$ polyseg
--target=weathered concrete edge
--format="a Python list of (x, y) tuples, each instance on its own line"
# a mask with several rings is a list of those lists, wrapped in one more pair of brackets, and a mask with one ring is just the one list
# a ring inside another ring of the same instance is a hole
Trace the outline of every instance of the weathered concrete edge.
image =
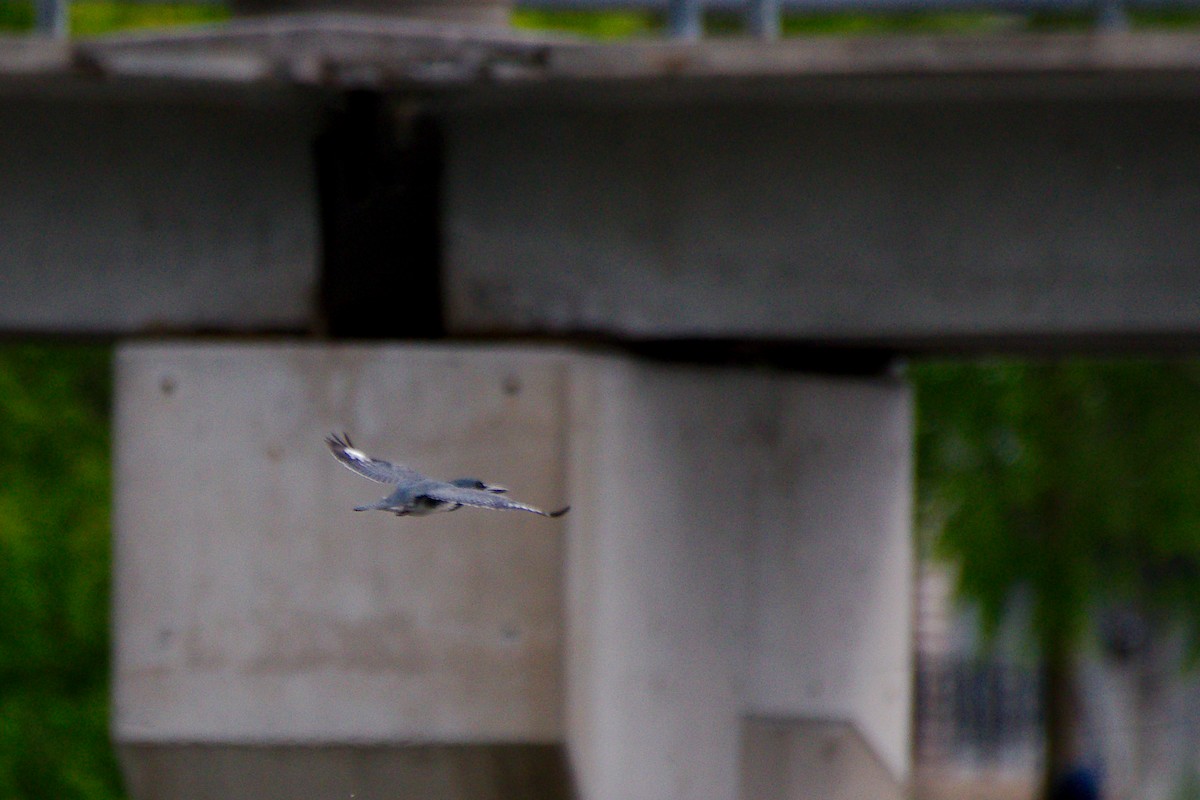
[(1172, 32), (1112, 32), (958, 35), (800, 37), (768, 42), (739, 38), (716, 38), (692, 42), (657, 40), (604, 43), (490, 27), (354, 15), (314, 14), (237, 20), (222, 24), (83, 39), (65, 43), (32, 37), (0, 37), (0, 82), (32, 77), (146, 79), (188, 82), (295, 84), (347, 88), (446, 90), (456, 88), (494, 89), (567, 81), (786, 78), (804, 79), (844, 76), (1050, 75), (1064, 77), (1104, 74), (1169, 75), (1200, 73), (1200, 34)]
[(911, 780), (911, 773), (898, 774), (864, 731), (859, 720), (852, 715), (842, 716), (776, 714), (764, 711), (752, 710), (741, 715), (742, 724), (758, 724), (763, 726), (784, 729), (794, 726), (806, 726), (817, 728), (842, 729), (846, 734), (855, 738), (870, 758), (873, 764), (882, 772), (892, 777), (901, 786)]

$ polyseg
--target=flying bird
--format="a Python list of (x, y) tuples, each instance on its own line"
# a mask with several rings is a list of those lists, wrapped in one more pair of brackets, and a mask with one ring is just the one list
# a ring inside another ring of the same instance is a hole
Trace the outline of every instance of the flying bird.
[(493, 509), (526, 511), (548, 517), (558, 517), (569, 511), (569, 505), (551, 513), (502, 496), (507, 491), (504, 487), (487, 484), (475, 478), (460, 478), (449, 481), (431, 479), (409, 467), (373, 458), (355, 448), (346, 433), (340, 437), (333, 433), (325, 440), (334, 456), (349, 469), (374, 481), (395, 487), (388, 496), (372, 504), (356, 507), (355, 511), (378, 510), (389, 511), (399, 516), (428, 514), (441, 511), (453, 511), (464, 506)]

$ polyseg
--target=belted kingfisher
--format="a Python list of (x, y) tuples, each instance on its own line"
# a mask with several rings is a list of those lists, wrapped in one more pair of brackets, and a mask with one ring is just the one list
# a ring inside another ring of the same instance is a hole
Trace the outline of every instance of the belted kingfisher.
[(449, 481), (431, 479), (406, 466), (372, 458), (353, 446), (347, 434), (326, 436), (326, 442), (336, 458), (349, 469), (374, 481), (395, 486), (391, 494), (376, 503), (357, 507), (354, 511), (377, 510), (390, 511), (398, 516), (413, 515), (425, 515), (440, 511), (453, 511), (465, 505), (482, 508), (526, 511), (549, 517), (558, 517), (569, 511), (569, 505), (551, 513), (501, 496), (507, 490), (503, 487), (487, 484), (475, 478), (460, 478)]

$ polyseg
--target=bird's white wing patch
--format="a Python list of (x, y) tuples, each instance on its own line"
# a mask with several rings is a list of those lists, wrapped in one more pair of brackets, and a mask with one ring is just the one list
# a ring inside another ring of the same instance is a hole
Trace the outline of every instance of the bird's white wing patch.
[(374, 481), (387, 484), (399, 484), (425, 480), (424, 476), (410, 467), (373, 458), (354, 447), (347, 436), (330, 435), (326, 438), (326, 442), (334, 456), (345, 466), (355, 472)]

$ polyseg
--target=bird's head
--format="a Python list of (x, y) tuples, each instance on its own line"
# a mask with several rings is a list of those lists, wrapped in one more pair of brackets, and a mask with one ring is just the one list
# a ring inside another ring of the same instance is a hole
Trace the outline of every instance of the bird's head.
[(450, 482), (459, 488), (467, 488), (499, 494), (507, 492), (507, 488), (500, 486), (487, 484), (476, 478), (459, 478)]

